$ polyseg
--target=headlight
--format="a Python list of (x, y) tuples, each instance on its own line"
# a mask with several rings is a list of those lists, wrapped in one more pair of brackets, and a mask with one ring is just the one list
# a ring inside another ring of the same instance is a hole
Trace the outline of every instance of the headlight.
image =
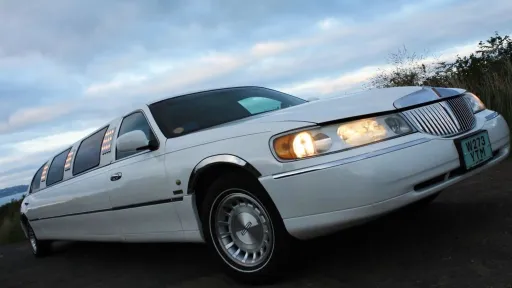
[(273, 142), (274, 150), (278, 157), (285, 160), (289, 160), (303, 158), (312, 156), (329, 151), (332, 145), (332, 141), (330, 137), (322, 133), (318, 130), (311, 130), (309, 131), (304, 131), (283, 136), (276, 138)]
[(475, 95), (471, 93), (467, 92), (464, 95), (465, 98), (468, 102), (473, 111), (473, 113), (476, 113), (486, 109), (486, 108), (482, 101)]
[(364, 145), (379, 141), (393, 138), (414, 132), (413, 128), (398, 114), (387, 115), (369, 118), (342, 123), (329, 125), (322, 127), (292, 133), (277, 137), (273, 141), (273, 148), (276, 155), (283, 160), (294, 160), (342, 150)]
[(343, 141), (352, 147), (356, 146), (365, 145), (374, 142), (394, 137), (412, 132), (412, 128), (402, 117), (397, 114), (391, 115), (359, 120), (342, 124), (337, 130), (337, 133)]

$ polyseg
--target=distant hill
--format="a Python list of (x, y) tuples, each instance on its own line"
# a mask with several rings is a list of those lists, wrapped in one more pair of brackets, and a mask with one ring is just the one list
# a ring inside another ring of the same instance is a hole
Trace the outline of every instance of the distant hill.
[(17, 185), (19, 186), (15, 186), (4, 188), (5, 189), (0, 189), (0, 198), (9, 196), (14, 195), (19, 193), (23, 193), (27, 191), (28, 187), (28, 185)]

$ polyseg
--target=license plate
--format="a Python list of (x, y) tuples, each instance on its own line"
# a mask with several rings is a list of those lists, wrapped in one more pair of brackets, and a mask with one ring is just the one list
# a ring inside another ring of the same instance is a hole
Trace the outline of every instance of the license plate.
[(482, 132), (472, 135), (466, 138), (460, 139), (458, 142), (461, 159), (464, 164), (466, 169), (470, 169), (488, 160), (493, 156), (491, 144), (489, 138), (487, 131), (482, 131)]

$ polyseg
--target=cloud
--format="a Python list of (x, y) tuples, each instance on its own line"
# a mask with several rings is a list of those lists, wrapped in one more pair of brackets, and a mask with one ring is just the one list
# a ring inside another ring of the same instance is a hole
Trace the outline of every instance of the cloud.
[[(512, 12), (512, 5), (489, 5), (488, 1), (475, 1), (468, 3), (462, 3), (438, 12), (439, 6), (446, 2), (435, 0), (430, 0), (414, 4), (406, 4), (402, 17), (376, 18), (363, 24), (341, 18), (325, 17), (315, 23), (320, 29), (306, 29), (307, 33), (295, 33), (294, 37), (288, 36), (286, 40), (270, 40), (258, 42), (244, 49), (232, 50), (225, 53), (217, 52), (211, 57), (219, 59), (217, 63), (205, 63), (200, 59), (193, 59), (186, 63), (179, 63), (171, 69), (163, 69), (166, 73), (156, 73), (144, 81), (124, 81), (126, 85), (119, 85), (118, 78), (100, 85), (112, 88), (107, 91), (113, 95), (121, 94), (144, 95), (186, 90), (193, 85), (200, 87), (211, 87), (251, 82), (281, 86), (283, 82), (300, 81), (311, 81), (311, 75), (324, 75), (345, 73), (351, 69), (356, 71), (358, 66), (375, 66), (375, 61), (382, 61), (388, 53), (396, 49), (406, 42), (412, 51), (421, 45), (421, 49), (438, 46), (439, 40), (444, 38), (444, 49), (462, 36), (472, 35), (466, 28), (478, 19), (486, 19), (486, 24), (479, 23), (480, 30), (483, 26), (492, 27), (494, 19), (500, 24), (504, 18), (511, 19), (506, 13)], [(416, 31), (433, 31), (419, 37)], [(465, 16), (453, 17), (460, 11), (464, 11)], [(489, 7), (494, 7), (486, 10), (484, 14), (475, 12)], [(399, 33), (388, 32), (410, 27)], [(437, 21), (431, 21), (434, 14)], [(402, 42), (397, 37), (403, 37)]]
[(21, 185), (28, 185), (29, 183), (36, 171), (29, 170), (25, 170), (25, 171), (18, 172), (10, 174), (0, 176), (0, 189), (12, 186)]
[(138, 97), (141, 95), (155, 95), (153, 96), (146, 96), (146, 101), (159, 95), (180, 90), (190, 85), (209, 79), (213, 79), (236, 70), (242, 66), (247, 60), (242, 57), (234, 56), (227, 54), (212, 52), (186, 63), (177, 63), (173, 69), (165, 69), (161, 68), (162, 73), (156, 74), (152, 79), (144, 76), (132, 75), (127, 77), (122, 75), (111, 81), (95, 83), (88, 87), (85, 94), (90, 97), (117, 97), (121, 95), (123, 98)]
[[(464, 55), (473, 50), (477, 41), (485, 39), (497, 30), (508, 29), (512, 20), (512, 2), (504, 0), (421, 0), (414, 3), (406, 0), (380, 1), (346, 1), (326, 0), (320, 5), (314, 1), (296, 0), (247, 2), (232, 0), (217, 1), (213, 0), (141, 1), (134, 0), (90, 1), (85, 2), (64, 0), (47, 1), (35, 0), (28, 3), (12, 0), (0, 1), (0, 102), (0, 148), (0, 163), (4, 162), (2, 178), (25, 169), (33, 169), (58, 149), (64, 140), (80, 136), (80, 132), (98, 127), (109, 120), (133, 109), (138, 105), (158, 98), (204, 89), (236, 85), (259, 85), (281, 89), (301, 97), (315, 96), (328, 97), (361, 89), (361, 84), (379, 68), (386, 68), (386, 56), (404, 45), (411, 51), (433, 50), (442, 59), (453, 59), (457, 53)], [(32, 152), (22, 154), (20, 149)]]
[(289, 42), (284, 41), (278, 42), (280, 41), (271, 41), (265, 42), (255, 44), (251, 49), (250, 53), (255, 56), (258, 57), (272, 56), (294, 49), (303, 45), (303, 41), (287, 41)]
[(130, 74), (119, 74), (121, 75), (116, 75), (112, 81), (101, 83), (94, 83), (87, 87), (84, 94), (87, 95), (95, 95), (104, 94), (124, 87), (130, 85), (132, 85), (146, 81), (148, 77), (144, 75)]
[(330, 77), (314, 79), (309, 81), (298, 83), (294, 85), (286, 86), (280, 88), (282, 91), (291, 94), (300, 95), (303, 97), (313, 96), (320, 97), (333, 94), (337, 92), (350, 91), (357, 87), (359, 88), (360, 84), (366, 81), (377, 73), (378, 69), (383, 67), (381, 66), (368, 66), (357, 70), (342, 74), (337, 77)]
[(0, 132), (10, 130), (16, 128), (38, 123), (44, 122), (55, 119), (63, 115), (65, 115), (71, 111), (71, 106), (67, 105), (58, 105), (34, 107), (18, 110), (9, 116), (8, 120), (4, 123), (0, 123)]
[[(318, 97), (326, 97), (333, 96), (340, 93), (349, 93), (362, 90), (361, 84), (366, 82), (371, 78), (377, 75), (378, 71), (387, 71), (395, 67), (389, 64), (374, 66), (366, 66), (356, 70), (348, 72), (336, 77), (331, 77), (319, 78), (293, 84), (279, 88), (283, 91), (291, 94), (300, 95), (305, 98), (313, 96)], [(477, 44), (468, 44), (447, 49), (439, 52), (437, 57), (433, 56), (426, 57), (417, 63), (432, 64), (442, 61), (453, 61), (459, 56), (461, 57), (466, 56), (476, 51)]]
[(207, 79), (214, 79), (216, 78), (234, 71), (242, 66), (246, 61), (244, 58), (221, 53), (213, 53), (200, 57), (194, 64), (194, 62), (188, 67), (179, 67), (183, 69), (177, 69), (165, 75), (146, 87), (142, 87), (135, 93), (151, 93), (158, 94), (177, 90), (203, 81)]
[(32, 139), (25, 141), (17, 143), (13, 146), (13, 150), (19, 153), (23, 153), (28, 154), (44, 152), (49, 151), (55, 151), (62, 148), (63, 149), (68, 146), (91, 133), (95, 131), (96, 127), (78, 131), (71, 131), (53, 135)]
[(61, 133), (39, 137), (27, 140), (17, 142), (13, 142), (0, 145), (0, 166), (4, 168), (0, 173), (0, 189), (11, 185), (7, 183), (16, 184), (27, 184), (28, 179), (33, 176), (36, 170), (53, 155), (64, 149), (80, 139), (95, 131), (96, 127), (73, 131), (64, 131)]
[(330, 18), (327, 18), (323, 19), (317, 23), (318, 27), (323, 30), (326, 30), (333, 29), (339, 26), (340, 24), (338, 19), (329, 17)]
[(28, 160), (30, 161), (36, 159), (39, 161), (45, 161), (41, 160), (41, 156), (46, 157), (46, 161), (50, 157), (51, 153), (56, 152), (60, 149), (63, 149), (91, 133), (97, 128), (95, 127), (82, 130), (65, 132), (57, 134), (45, 136), (27, 140), (0, 145), (0, 149), (5, 156), (0, 155), (0, 165), (6, 168), (8, 164), (10, 168), (23, 166), (27, 163), (23, 160)]

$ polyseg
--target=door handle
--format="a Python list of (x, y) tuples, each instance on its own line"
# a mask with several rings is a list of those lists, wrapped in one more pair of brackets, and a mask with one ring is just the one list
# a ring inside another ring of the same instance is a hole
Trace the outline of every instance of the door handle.
[(122, 174), (123, 173), (120, 172), (116, 173), (112, 175), (111, 174), (110, 180), (112, 181), (116, 181), (120, 179), (121, 179), (122, 175)]

